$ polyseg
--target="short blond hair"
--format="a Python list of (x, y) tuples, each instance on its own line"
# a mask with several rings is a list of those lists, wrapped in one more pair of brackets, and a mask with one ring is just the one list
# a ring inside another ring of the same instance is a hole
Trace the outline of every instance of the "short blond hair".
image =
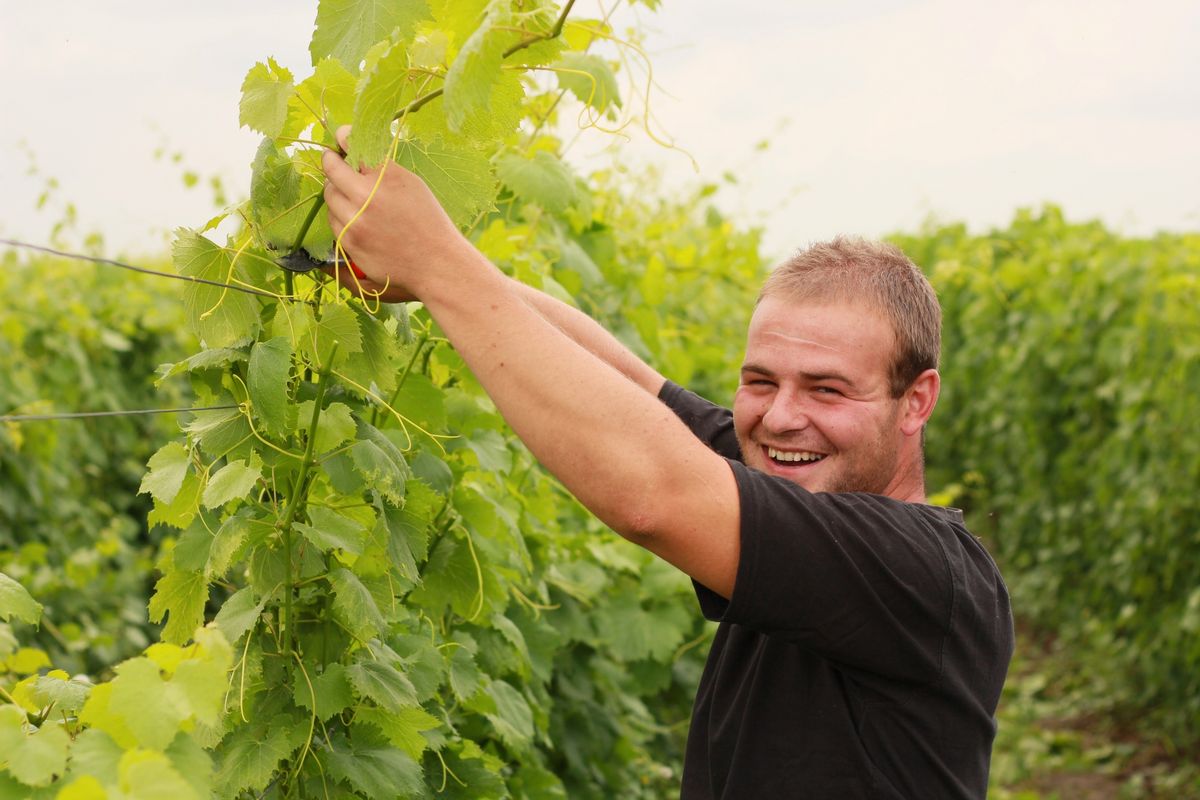
[(900, 397), (922, 372), (938, 367), (941, 336), (941, 309), (933, 288), (917, 266), (897, 247), (888, 243), (841, 235), (831, 241), (813, 244), (782, 263), (767, 277), (757, 302), (768, 296), (779, 295), (802, 302), (817, 301), (867, 302), (885, 313), (891, 322), (896, 339), (896, 352), (889, 370), (890, 387), (893, 397)]

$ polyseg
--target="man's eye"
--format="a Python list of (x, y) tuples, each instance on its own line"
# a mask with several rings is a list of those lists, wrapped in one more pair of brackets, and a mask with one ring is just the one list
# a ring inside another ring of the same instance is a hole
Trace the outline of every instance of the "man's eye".
[(827, 386), (819, 386), (815, 388), (816, 393), (825, 394), (836, 396), (841, 396), (843, 393), (835, 388)]

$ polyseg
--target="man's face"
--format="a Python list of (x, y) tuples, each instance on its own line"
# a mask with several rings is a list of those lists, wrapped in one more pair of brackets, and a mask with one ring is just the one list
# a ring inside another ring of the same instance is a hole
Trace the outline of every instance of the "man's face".
[(904, 437), (900, 429), (902, 400), (891, 397), (889, 376), (896, 340), (889, 319), (868, 304), (801, 302), (770, 295), (759, 304), (749, 326), (746, 356), (734, 402), (734, 425), (746, 464), (753, 468), (791, 480), (810, 491), (890, 493), (901, 479), (900, 450)]

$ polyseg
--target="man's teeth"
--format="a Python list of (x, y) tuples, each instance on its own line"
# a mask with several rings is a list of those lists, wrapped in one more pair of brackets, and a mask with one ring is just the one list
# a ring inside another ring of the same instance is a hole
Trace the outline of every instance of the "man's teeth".
[(805, 451), (782, 451), (768, 446), (768, 454), (771, 459), (782, 462), (813, 462), (818, 461), (824, 457), (824, 455), (817, 453)]

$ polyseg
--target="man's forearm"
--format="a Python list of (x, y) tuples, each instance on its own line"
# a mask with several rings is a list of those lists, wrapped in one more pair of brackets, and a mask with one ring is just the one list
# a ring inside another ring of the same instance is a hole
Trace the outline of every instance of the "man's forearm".
[(584, 348), (653, 395), (657, 396), (665, 381), (663, 376), (632, 352), (611, 333), (585, 313), (541, 291), (513, 279), (509, 279), (514, 292), (544, 318)]

